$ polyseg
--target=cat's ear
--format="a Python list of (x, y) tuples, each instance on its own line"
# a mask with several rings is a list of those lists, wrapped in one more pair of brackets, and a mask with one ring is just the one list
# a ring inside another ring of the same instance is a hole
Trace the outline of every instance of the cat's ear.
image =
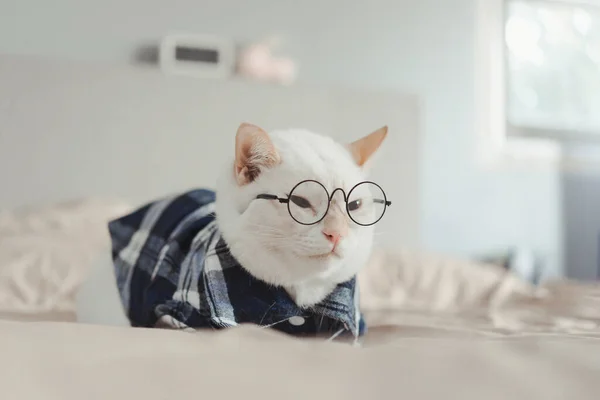
[(276, 150), (267, 133), (259, 127), (248, 123), (242, 123), (239, 127), (236, 135), (234, 171), (236, 179), (239, 185), (244, 185), (253, 181), (259, 176), (262, 170), (275, 166), (280, 162), (280, 157)]
[(350, 151), (355, 161), (359, 166), (363, 167), (372, 156), (378, 149), (386, 137), (389, 128), (385, 126), (362, 138), (353, 142), (349, 146)]

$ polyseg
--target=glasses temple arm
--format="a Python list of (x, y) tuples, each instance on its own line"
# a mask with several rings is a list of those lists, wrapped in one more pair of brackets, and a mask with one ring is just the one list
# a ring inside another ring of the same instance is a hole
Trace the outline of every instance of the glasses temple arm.
[(279, 197), (275, 195), (263, 194), (259, 194), (261, 195), (257, 195), (256, 199), (274, 200), (278, 200), (281, 203), (288, 203), (288, 199), (284, 198), (279, 198)]
[(386, 201), (382, 199), (374, 199), (373, 201), (374, 203), (385, 204), (387, 206), (389, 206), (393, 203), (390, 201)]

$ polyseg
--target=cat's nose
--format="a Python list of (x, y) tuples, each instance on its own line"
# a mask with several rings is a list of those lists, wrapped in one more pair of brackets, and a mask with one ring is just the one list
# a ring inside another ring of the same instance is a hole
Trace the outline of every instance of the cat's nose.
[(330, 241), (334, 246), (338, 244), (338, 243), (342, 237), (342, 236), (339, 232), (323, 230), (322, 232), (326, 239)]

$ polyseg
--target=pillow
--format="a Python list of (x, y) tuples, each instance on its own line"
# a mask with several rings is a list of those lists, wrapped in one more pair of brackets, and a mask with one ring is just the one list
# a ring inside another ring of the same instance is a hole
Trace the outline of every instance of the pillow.
[(379, 250), (375, 251), (368, 265), (359, 275), (361, 306), (366, 310), (413, 309), (440, 312), (454, 312), (468, 310), (493, 308), (526, 298), (535, 298), (538, 294), (535, 288), (500, 266), (404, 250)]
[(97, 199), (86, 199), (37, 208), (22, 208), (11, 211), (0, 211), (0, 313), (41, 313), (74, 311), (74, 298), (76, 290), (83, 280), (91, 262), (100, 250), (110, 245), (106, 223), (110, 220), (130, 211), (132, 207), (121, 201)]

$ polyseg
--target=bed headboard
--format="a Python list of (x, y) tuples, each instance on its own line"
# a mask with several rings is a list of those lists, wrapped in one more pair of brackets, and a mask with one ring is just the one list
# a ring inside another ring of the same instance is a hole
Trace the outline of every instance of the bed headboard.
[(217, 171), (223, 164), (225, 155), (232, 154), (235, 132), (240, 122), (249, 121), (267, 129), (297, 127), (311, 129), (348, 142), (387, 124), (391, 131), (372, 173), (373, 179), (381, 183), (394, 203), (379, 229), (390, 233), (386, 242), (416, 244), (418, 237), (418, 124), (417, 101), (413, 96), (305, 86), (283, 87), (251, 83), (236, 80), (224, 81), (163, 76), (157, 69), (121, 66), (93, 65), (16, 56), (0, 56), (0, 208), (54, 202), (91, 196), (116, 197), (138, 203), (191, 187), (213, 187)]

